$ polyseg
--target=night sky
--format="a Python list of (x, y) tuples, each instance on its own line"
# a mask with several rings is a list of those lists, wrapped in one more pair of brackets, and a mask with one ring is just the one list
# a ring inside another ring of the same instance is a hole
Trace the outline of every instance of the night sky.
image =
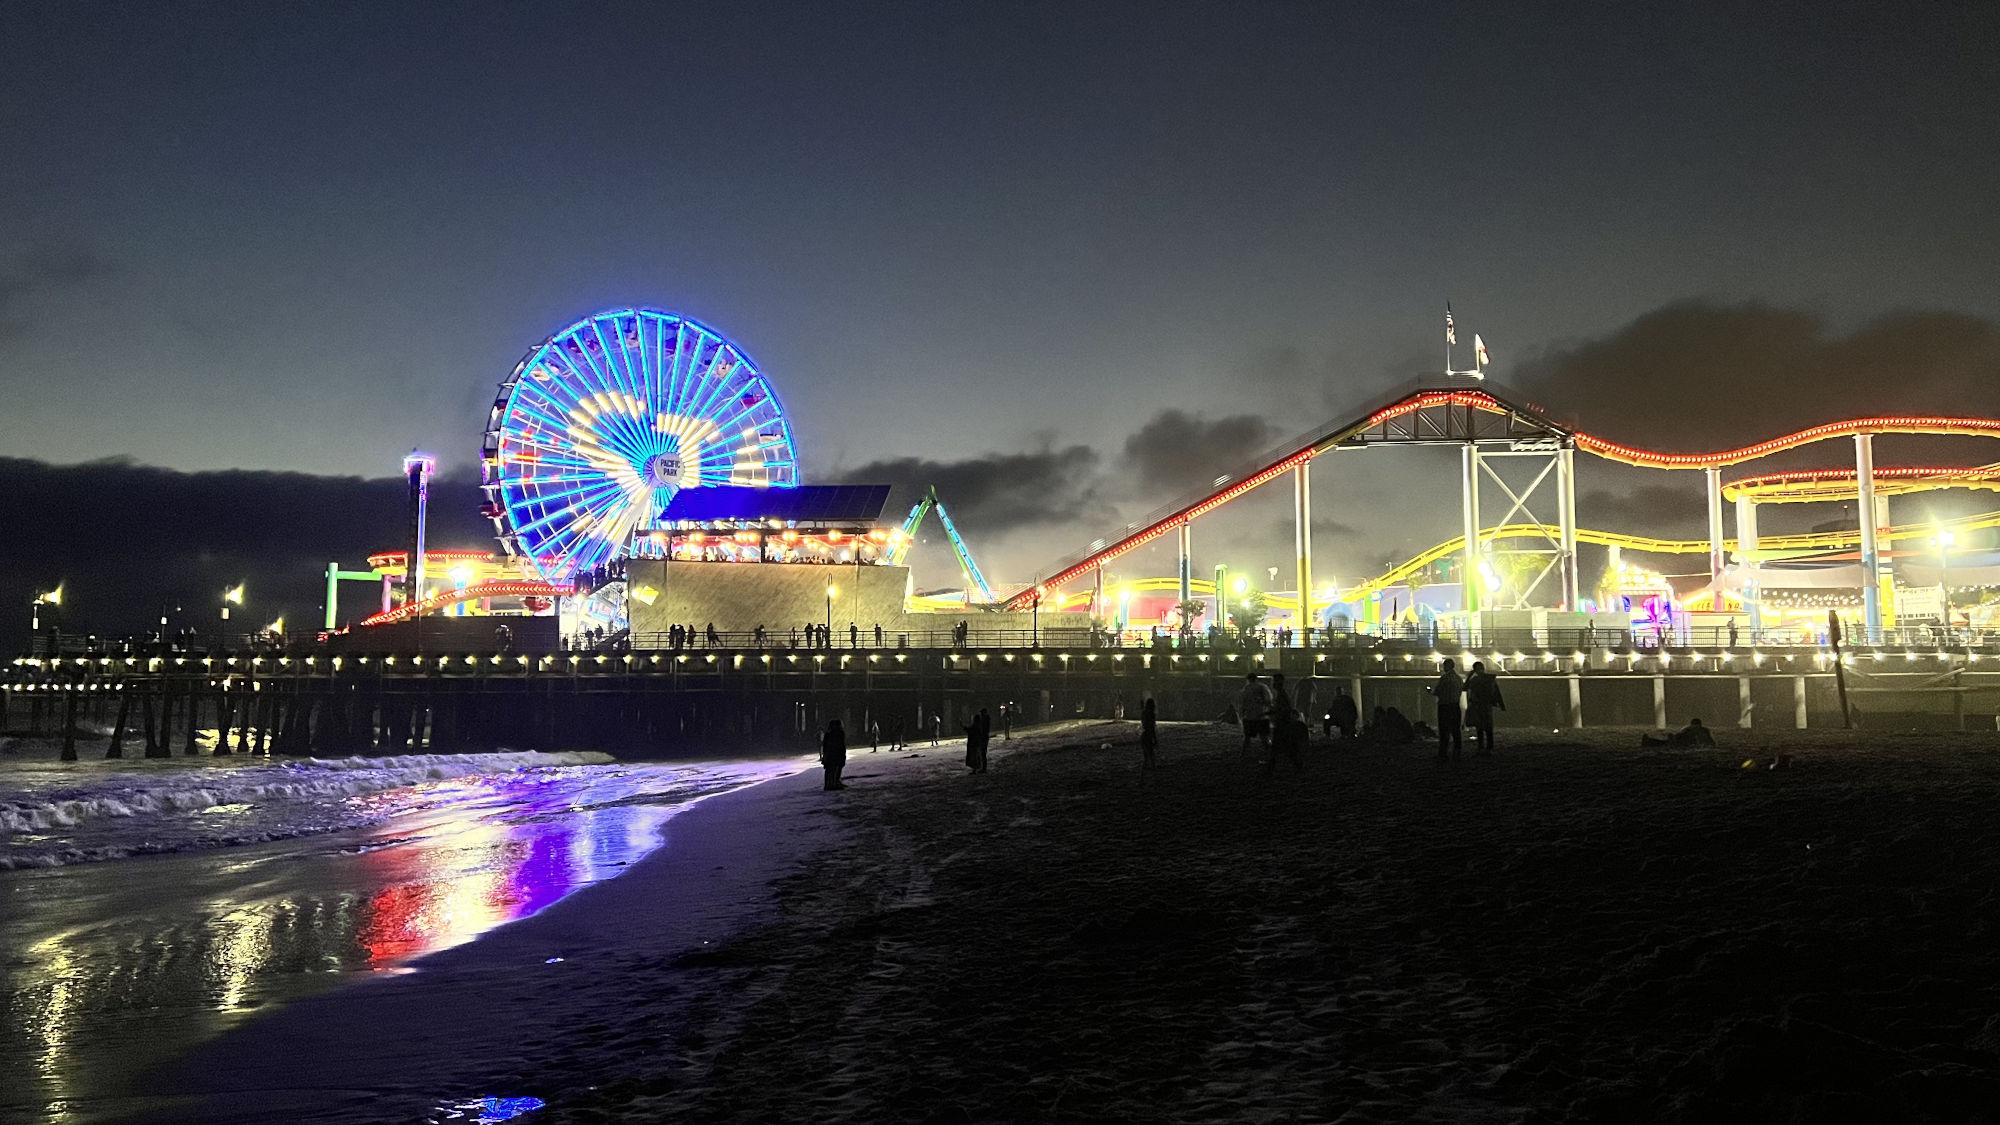
[[(469, 505), (484, 408), (526, 347), (590, 310), (638, 303), (692, 314), (732, 336), (768, 373), (793, 417), (807, 479), (936, 483), (996, 578), (1020, 580), (1176, 492), (1441, 365), (1443, 303), (1493, 350), (1498, 384), (1620, 441), (1703, 449), (1863, 411), (1922, 409), (2000, 416), (2000, 9), (1992, 5), (909, 5), (98, 4), (10, 1), (0, 11), (0, 438), (12, 532), (0, 552), (0, 631), (18, 631), (33, 588), (70, 580), (77, 626), (117, 631), (247, 576), (258, 614), (313, 614), (315, 568), (398, 543), (402, 515), (382, 478), (413, 445), (441, 456), (441, 503)], [(1439, 455), (1319, 469), (1321, 570), (1350, 579), (1452, 532), (1456, 491)], [(1701, 510), (1695, 481), (1584, 465), (1584, 518), (1601, 526), (1686, 530)], [(1289, 498), (1275, 495), (1198, 540), (1199, 564), (1280, 565)], [(482, 523), (457, 508), (440, 516), (441, 537), (478, 546)], [(1994, 460), (1990, 447), (1899, 446), (1935, 460)]]

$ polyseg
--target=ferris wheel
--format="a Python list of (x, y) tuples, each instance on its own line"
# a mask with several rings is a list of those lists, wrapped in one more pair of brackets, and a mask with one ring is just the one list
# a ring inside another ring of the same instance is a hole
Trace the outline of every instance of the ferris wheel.
[(796, 457), (787, 416), (767, 380), (741, 349), (713, 329), (682, 316), (652, 309), (616, 309), (589, 315), (534, 346), (497, 391), (481, 452), (486, 508), (504, 548), (553, 583), (630, 553), (634, 532), (652, 527), (666, 501), (682, 488), (714, 485), (795, 486)]

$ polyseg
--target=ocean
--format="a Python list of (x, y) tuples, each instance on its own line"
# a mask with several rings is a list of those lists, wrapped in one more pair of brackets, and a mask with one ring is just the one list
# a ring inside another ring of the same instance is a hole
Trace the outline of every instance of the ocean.
[(192, 757), (60, 763), (47, 743), (0, 743), (0, 1075), (0, 1121), (84, 1122), (107, 1119), (133, 1107), (127, 1094), (141, 1073), (277, 1004), (377, 974), (413, 971), (415, 960), (542, 909), (580, 887), (613, 876), (660, 844), (663, 822), (693, 801), (803, 768), (799, 758), (690, 762), (619, 762), (603, 754), (515, 752), (326, 760)]

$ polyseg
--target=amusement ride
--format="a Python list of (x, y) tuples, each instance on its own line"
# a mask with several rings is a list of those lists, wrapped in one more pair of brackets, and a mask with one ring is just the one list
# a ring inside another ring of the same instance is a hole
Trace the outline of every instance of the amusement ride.
[[(868, 543), (786, 534), (783, 554), (766, 557), (762, 537), (741, 534), (674, 557), (714, 560), (775, 557), (815, 562), (851, 557), (904, 566), (924, 520), (935, 511), (961, 572), (961, 591), (911, 597), (912, 608), (1077, 611), (1127, 625), (1126, 600), (1136, 593), (1172, 595), (1161, 621), (1179, 620), (1190, 602), (1222, 593), (1193, 575), (1192, 534), (1197, 520), (1282, 477), (1293, 481), (1295, 544), (1292, 589), (1268, 591), (1268, 605), (1298, 624), (1325, 625), (1346, 617), (1362, 628), (1396, 617), (1400, 593), (1447, 569), (1457, 569), (1457, 613), (1544, 606), (1589, 609), (1576, 554), (1579, 543), (1613, 550), (1607, 583), (1674, 594), (1658, 575), (1621, 563), (1619, 553), (1708, 556), (1709, 584), (1681, 602), (1742, 614), (1756, 628), (1775, 567), (1859, 563), (1862, 624), (1873, 632), (1894, 619), (1888, 559), (2000, 523), (2000, 511), (1942, 521), (1890, 524), (1885, 498), (1936, 489), (2000, 491), (2000, 464), (1875, 467), (1872, 438), (1884, 434), (2000, 437), (2000, 419), (1884, 415), (1824, 424), (1748, 446), (1702, 453), (1656, 451), (1605, 440), (1508, 398), (1486, 383), (1483, 346), (1478, 367), (1430, 379), (1351, 418), (1288, 442), (1046, 570), (1038, 580), (996, 588), (989, 583), (934, 488), (924, 490), (901, 527), (879, 529)], [(610, 621), (623, 614), (616, 598), (590, 609), (576, 599), (600, 597), (625, 557), (667, 557), (660, 513), (679, 491), (723, 485), (789, 489), (801, 483), (791, 424), (773, 385), (739, 345), (697, 320), (656, 308), (619, 308), (584, 316), (532, 346), (497, 389), (480, 448), (485, 508), (503, 553), (403, 551), (371, 557), (369, 572), (328, 571), (330, 629), (336, 585), (345, 580), (381, 582), (383, 607), (362, 624), (387, 624), (429, 614), (585, 608), (586, 615)], [(1312, 465), (1327, 456), (1385, 444), (1459, 446), (1462, 532), (1377, 575), (1334, 587), (1314, 583), (1310, 525)], [(1706, 539), (1674, 540), (1577, 526), (1575, 453), (1633, 466), (1704, 474), (1709, 526)], [(1760, 505), (1852, 501), (1860, 513), (1852, 527), (1768, 537), (1757, 532)], [(1722, 470), (1834, 439), (1853, 442), (1854, 466), (1723, 477)], [(1107, 591), (1107, 564), (1170, 533), (1178, 537), (1178, 574), (1117, 579)], [(1507, 598), (1494, 582), (1496, 556), (1509, 553), (1537, 559)], [(1724, 535), (1724, 505), (1735, 507), (1734, 541)], [(426, 483), (412, 476), (413, 505)]]

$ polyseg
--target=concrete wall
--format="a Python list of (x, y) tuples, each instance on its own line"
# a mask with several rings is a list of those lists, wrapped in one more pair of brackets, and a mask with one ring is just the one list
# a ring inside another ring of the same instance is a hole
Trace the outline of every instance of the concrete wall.
[[(849, 622), (858, 626), (866, 643), (872, 643), (874, 626), (881, 625), (888, 645), (907, 634), (912, 645), (947, 644), (950, 629), (962, 619), (969, 624), (973, 642), (997, 632), (1031, 630), (1031, 614), (990, 613), (975, 609), (956, 614), (912, 613), (905, 608), (911, 587), (909, 568), (897, 566), (698, 562), (671, 560), (632, 560), (627, 563), (629, 616), (634, 634), (663, 634), (677, 623), (704, 630), (711, 623), (722, 633), (746, 633), (762, 625), (774, 643), (784, 644), (793, 630), (828, 621), (827, 585), (836, 587), (830, 611), (836, 644), (845, 647)], [(638, 594), (645, 587), (658, 591), (650, 605)]]

